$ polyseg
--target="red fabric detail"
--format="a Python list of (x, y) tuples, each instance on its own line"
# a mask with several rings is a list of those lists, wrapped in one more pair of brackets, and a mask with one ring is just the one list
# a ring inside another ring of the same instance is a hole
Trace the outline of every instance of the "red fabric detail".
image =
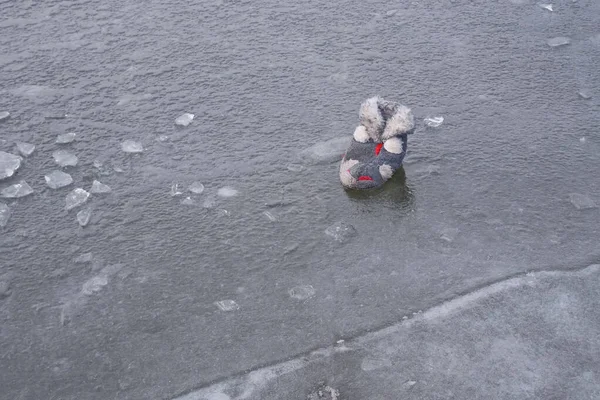
[(383, 146), (383, 143), (380, 143), (376, 145), (375, 152), (376, 155), (380, 155), (379, 154)]
[(371, 181), (374, 179), (369, 176), (360, 176), (358, 179), (358, 181)]

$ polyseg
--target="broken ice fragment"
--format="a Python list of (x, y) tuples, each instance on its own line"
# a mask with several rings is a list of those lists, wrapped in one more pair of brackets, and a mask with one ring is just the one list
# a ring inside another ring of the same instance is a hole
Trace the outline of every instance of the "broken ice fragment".
[(6, 120), (10, 117), (10, 113), (7, 111), (2, 111), (4, 112), (0, 112), (0, 122)]
[(591, 93), (587, 90), (585, 89), (583, 89), (579, 91), (578, 94), (582, 99), (587, 100), (591, 99), (592, 97)]
[(236, 196), (238, 193), (239, 192), (235, 189), (230, 187), (223, 187), (219, 189), (218, 188), (217, 194), (218, 196), (227, 198)]
[(75, 139), (76, 135), (73, 131), (68, 133), (60, 134), (57, 136), (56, 143), (59, 144), (67, 144), (73, 142)]
[(96, 292), (100, 291), (103, 287), (107, 285), (108, 281), (107, 276), (103, 275), (99, 275), (90, 279), (83, 284), (82, 289), (82, 293), (89, 296)]
[(330, 140), (319, 142), (301, 151), (301, 156), (308, 158), (315, 162), (331, 162), (341, 160), (344, 152), (351, 142), (352, 138), (351, 136), (346, 136), (342, 137), (336, 138)]
[(272, 213), (268, 211), (264, 211), (263, 214), (272, 222), (276, 222), (277, 220), (277, 219)]
[(218, 301), (214, 303), (217, 307), (223, 311), (232, 311), (237, 310), (240, 308), (238, 304), (233, 300), (226, 300)]
[(189, 196), (187, 197), (181, 201), (181, 204), (186, 205), (195, 205), (195, 201), (190, 197)]
[(196, 194), (202, 194), (205, 189), (204, 185), (202, 183), (198, 182), (193, 182), (188, 188), (189, 191)]
[(66, 205), (65, 209), (70, 210), (83, 204), (87, 201), (90, 195), (88, 192), (81, 188), (77, 188), (72, 191), (66, 196)]
[(125, 140), (121, 145), (122, 151), (126, 152), (127, 153), (138, 153), (143, 152), (143, 147), (141, 143), (133, 140)]
[(325, 230), (325, 234), (331, 237), (336, 241), (340, 243), (344, 243), (351, 239), (357, 233), (355, 228), (351, 225), (343, 222), (339, 222), (329, 227)]
[(22, 159), (21, 157), (2, 151), (0, 151), (0, 180), (11, 177), (18, 169), (20, 167)]
[(8, 206), (4, 203), (0, 202), (0, 228), (2, 228), (6, 226), (10, 217), (10, 210)]
[(24, 181), (21, 181), (17, 183), (3, 189), (0, 193), (1, 196), (5, 198), (18, 198), (27, 196), (33, 193), (33, 189)]
[(84, 253), (74, 259), (74, 262), (77, 263), (87, 263), (92, 261), (93, 257), (93, 253), (89, 252), (88, 253)]
[(76, 216), (78, 222), (80, 226), (84, 227), (89, 223), (91, 216), (91, 209), (87, 208), (78, 212)]
[(107, 185), (102, 183), (97, 180), (93, 180), (92, 186), (90, 190), (90, 193), (96, 194), (107, 193), (111, 192), (111, 188)]
[(72, 166), (76, 166), (78, 162), (78, 160), (77, 156), (67, 151), (63, 150), (58, 150), (54, 152), (53, 153), (53, 157), (55, 161), (59, 166), (63, 167)]
[(48, 112), (44, 114), (45, 119), (65, 119), (67, 116), (67, 114), (60, 112)]
[(305, 300), (310, 298), (314, 296), (316, 292), (312, 285), (301, 285), (293, 288), (288, 291), (289, 295), (293, 298), (299, 300)]
[(184, 193), (179, 189), (179, 184), (177, 183), (173, 183), (170, 191), (171, 196), (178, 196), (182, 194)]
[(424, 122), (427, 126), (435, 128), (441, 126), (444, 120), (445, 119), (441, 116), (437, 116), (439, 117), (428, 117), (424, 119)]
[(547, 4), (541, 3), (538, 5), (542, 8), (552, 12), (553, 10), (553, 5), (551, 4)]
[(290, 164), (286, 167), (288, 171), (295, 172), (300, 172), (305, 168), (301, 165), (295, 164)]
[(550, 47), (557, 47), (566, 45), (570, 44), (571, 40), (567, 37), (556, 37), (548, 40), (547, 43)]
[(446, 228), (441, 231), (440, 235), (440, 239), (441, 239), (449, 243), (453, 242), (454, 240), (457, 236), (459, 232), (460, 231), (456, 228)]
[(26, 157), (30, 155), (34, 152), (35, 148), (35, 145), (29, 143), (23, 142), (18, 142), (16, 143), (17, 149), (21, 155)]
[(597, 206), (595, 202), (589, 197), (585, 195), (576, 193), (570, 193), (569, 196), (570, 201), (576, 209), (580, 210), (596, 208)]
[(67, 173), (60, 171), (56, 170), (45, 176), (45, 180), (48, 186), (52, 189), (56, 189), (64, 187), (70, 185), (73, 181), (72, 177)]
[(175, 119), (175, 124), (181, 126), (187, 126), (191, 123), (194, 118), (194, 114), (189, 113), (185, 113)]

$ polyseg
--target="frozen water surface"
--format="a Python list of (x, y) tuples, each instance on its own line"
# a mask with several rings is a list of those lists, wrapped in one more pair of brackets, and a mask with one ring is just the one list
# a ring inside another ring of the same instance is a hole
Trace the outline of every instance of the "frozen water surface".
[(46, 183), (50, 188), (55, 189), (61, 188), (70, 185), (73, 181), (73, 180), (70, 174), (60, 171), (56, 170), (46, 175), (45, 174), (45, 179)]
[(74, 154), (68, 151), (64, 150), (58, 150), (52, 153), (55, 163), (62, 167), (76, 166), (78, 162), (78, 157)]
[(65, 198), (66, 204), (65, 209), (70, 210), (86, 203), (90, 195), (88, 192), (80, 188), (76, 188), (69, 193)]
[(91, 187), (90, 192), (90, 193), (95, 194), (111, 193), (111, 189), (108, 185), (104, 184), (97, 180), (94, 180)]
[(3, 151), (0, 151), (0, 180), (8, 178), (12, 176), (19, 168), (21, 164), (22, 158), (13, 154), (7, 153)]
[(27, 196), (33, 193), (33, 189), (24, 181), (19, 181), (21, 182), (16, 183), (5, 188), (0, 191), (0, 196), (7, 198), (19, 198)]
[(56, 142), (58, 144), (66, 144), (70, 143), (74, 141), (76, 137), (76, 133), (72, 132), (68, 132), (70, 133), (59, 134), (57, 137)]
[(121, 150), (127, 153), (138, 153), (143, 152), (143, 147), (141, 143), (141, 142), (136, 141), (132, 140), (125, 140), (125, 141), (121, 143)]
[(17, 142), (16, 145), (18, 151), (21, 155), (25, 157), (29, 156), (34, 152), (36, 147), (34, 144), (23, 142)]

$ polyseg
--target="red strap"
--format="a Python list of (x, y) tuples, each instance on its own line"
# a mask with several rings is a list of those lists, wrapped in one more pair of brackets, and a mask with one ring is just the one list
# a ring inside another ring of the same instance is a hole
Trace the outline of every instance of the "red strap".
[(380, 143), (376, 145), (375, 152), (376, 155), (380, 155), (379, 154), (383, 146), (383, 143)]
[(360, 176), (358, 179), (358, 181), (371, 181), (374, 179), (369, 176)]

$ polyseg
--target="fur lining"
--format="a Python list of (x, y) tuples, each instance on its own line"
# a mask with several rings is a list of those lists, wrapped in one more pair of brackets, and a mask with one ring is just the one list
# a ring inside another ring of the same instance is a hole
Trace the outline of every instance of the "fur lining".
[(385, 128), (382, 135), (382, 139), (385, 140), (397, 136), (408, 133), (414, 129), (414, 117), (410, 109), (406, 106), (400, 105), (397, 109), (393, 116), (388, 120), (387, 120)]
[(355, 130), (353, 136), (354, 140), (360, 143), (366, 143), (369, 139), (370, 138), (367, 132), (365, 127), (361, 125), (359, 125)]
[(342, 185), (346, 187), (353, 187), (356, 183), (356, 179), (350, 174), (349, 170), (360, 162), (356, 160), (345, 160), (341, 162), (339, 174)]
[(381, 142), (381, 132), (385, 124), (385, 121), (379, 109), (379, 104), (381, 100), (379, 97), (375, 96), (366, 100), (361, 105), (359, 113), (359, 118), (360, 124), (364, 126), (369, 137), (376, 142)]
[(384, 142), (384, 148), (389, 152), (395, 154), (401, 154), (403, 151), (403, 145), (402, 141), (398, 138), (396, 137), (392, 137), (394, 138), (389, 139)]
[(390, 179), (394, 172), (391, 166), (386, 164), (379, 166), (379, 172), (383, 178), (384, 180)]

